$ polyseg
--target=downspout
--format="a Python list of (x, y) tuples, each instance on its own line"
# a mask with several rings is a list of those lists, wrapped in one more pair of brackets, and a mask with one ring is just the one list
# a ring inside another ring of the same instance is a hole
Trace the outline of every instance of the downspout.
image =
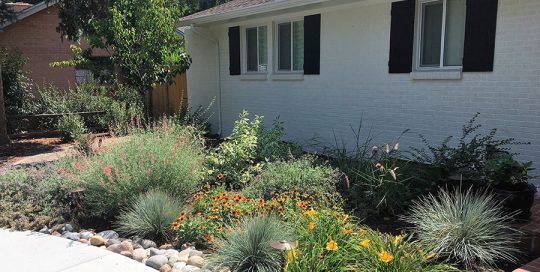
[(215, 43), (216, 47), (217, 69), (217, 102), (218, 124), (218, 133), (221, 138), (222, 135), (222, 124), (221, 95), (222, 91), (221, 86), (221, 68), (220, 47), (219, 40), (209, 36), (205, 35), (197, 30), (194, 24), (193, 25), (192, 23), (191, 28), (193, 32), (201, 37), (211, 41), (211, 42)]

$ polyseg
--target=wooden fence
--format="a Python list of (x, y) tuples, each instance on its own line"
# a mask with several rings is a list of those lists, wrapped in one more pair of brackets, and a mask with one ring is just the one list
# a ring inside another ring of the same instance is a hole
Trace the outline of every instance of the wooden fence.
[(183, 111), (187, 108), (188, 99), (186, 74), (180, 74), (175, 77), (173, 83), (169, 85), (164, 85), (156, 87), (151, 93), (152, 109), (152, 113), (154, 117), (158, 117), (164, 114), (174, 114)]

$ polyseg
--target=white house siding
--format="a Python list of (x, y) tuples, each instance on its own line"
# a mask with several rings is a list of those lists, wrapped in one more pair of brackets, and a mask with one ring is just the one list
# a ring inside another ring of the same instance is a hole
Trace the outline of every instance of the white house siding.
[[(254, 21), (226, 24), (207, 28), (219, 40), (221, 61), (221, 100), (223, 133), (228, 135), (239, 112), (245, 109), (251, 113), (265, 116), (268, 123), (277, 116), (284, 122), (287, 139), (306, 145), (316, 138), (332, 144), (335, 134), (349, 143), (354, 142), (351, 126), (356, 127), (363, 118), (365, 132), (371, 128), (379, 144), (394, 141), (406, 128), (411, 131), (400, 139), (400, 146), (421, 146), (418, 134), (422, 134), (435, 144), (449, 135), (459, 136), (461, 127), (477, 112), (481, 112), (480, 122), (486, 129), (494, 127), (499, 128), (501, 136), (514, 137), (519, 140), (533, 142), (530, 146), (515, 147), (515, 151), (521, 152), (521, 159), (532, 160), (540, 167), (540, 0), (499, 0), (495, 63), (494, 72), (482, 73), (464, 73), (462, 80), (412, 80), (408, 74), (388, 74), (390, 27), (390, 1), (374, 1), (369, 4), (356, 4), (338, 8), (305, 12), (278, 17), (260, 18)], [(228, 33), (226, 29), (230, 26), (274, 21), (283, 18), (307, 15), (322, 12), (321, 43), (321, 75), (305, 76), (303, 81), (245, 81), (239, 76), (229, 76)], [(189, 52), (195, 61), (188, 75), (191, 104), (207, 103), (205, 99), (216, 96), (216, 89), (211, 80), (216, 77), (210, 74), (215, 63), (209, 55), (215, 52), (206, 46), (200, 46), (200, 37), (188, 35)]]

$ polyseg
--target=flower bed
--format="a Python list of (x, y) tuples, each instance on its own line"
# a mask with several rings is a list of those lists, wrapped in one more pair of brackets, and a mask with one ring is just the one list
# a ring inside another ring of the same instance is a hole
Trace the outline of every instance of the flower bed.
[[(165, 119), (144, 129), (138, 125), (129, 130), (130, 137), (116, 146), (95, 154), (86, 154), (61, 161), (49, 170), (55, 174), (42, 177), (31, 191), (19, 183), (1, 183), (9, 194), (4, 207), (29, 207), (34, 203), (41, 204), (40, 214), (61, 216), (82, 228), (89, 228), (98, 222), (108, 229), (112, 228), (128, 239), (109, 237), (90, 231), (76, 232), (55, 228), (59, 221), (35, 221), (48, 226), (41, 231), (108, 249), (138, 260), (163, 271), (192, 269), (186, 265), (217, 271), (378, 271), (384, 272), (481, 270), (517, 262), (519, 233), (511, 227), (512, 214), (508, 214), (500, 202), (488, 192), (478, 192), (476, 187), (439, 189), (436, 185), (445, 185), (443, 175), (455, 170), (455, 166), (444, 169), (446, 161), (454, 161), (463, 166), (463, 160), (477, 160), (476, 169), (489, 177), (501, 171), (484, 160), (491, 160), (477, 141), (505, 146), (513, 141), (493, 141), (493, 135), (466, 143), (463, 138), (461, 147), (449, 148), (447, 141), (440, 147), (431, 147), (435, 167), (407, 162), (401, 154), (398, 142), (374, 146), (368, 143), (356, 155), (338, 148), (329, 156), (306, 155), (299, 152), (299, 146), (282, 142), (283, 128), (277, 121), (270, 130), (263, 127), (262, 116), (250, 121), (248, 113), (244, 112), (236, 123), (232, 135), (213, 147), (206, 146), (199, 126), (177, 124)], [(381, 232), (377, 227), (370, 224), (387, 218), (399, 219), (401, 230), (392, 224), (392, 233)], [(513, 182), (520, 183), (527, 177), (526, 169), (520, 169), (519, 177), (514, 176)], [(477, 127), (471, 124), (463, 128), (468, 135)], [(16, 216), (16, 208), (11, 208), (5, 217)], [(26, 190), (22, 197), (16, 193), (18, 187)], [(529, 166), (511, 162), (512, 166)]]

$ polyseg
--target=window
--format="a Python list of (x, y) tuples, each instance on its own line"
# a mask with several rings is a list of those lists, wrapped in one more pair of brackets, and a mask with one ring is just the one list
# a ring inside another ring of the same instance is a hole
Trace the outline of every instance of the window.
[(260, 27), (246, 28), (246, 48), (247, 72), (266, 72), (268, 64), (267, 36), (267, 26), (258, 26)]
[(458, 67), (462, 66), (464, 44), (465, 30), (466, 0), (422, 0), (420, 3), (418, 28), (419, 38), (417, 45), (417, 64), (418, 68), (445, 68)]
[(304, 21), (294, 21), (277, 24), (277, 71), (284, 72), (303, 71), (304, 59)]

